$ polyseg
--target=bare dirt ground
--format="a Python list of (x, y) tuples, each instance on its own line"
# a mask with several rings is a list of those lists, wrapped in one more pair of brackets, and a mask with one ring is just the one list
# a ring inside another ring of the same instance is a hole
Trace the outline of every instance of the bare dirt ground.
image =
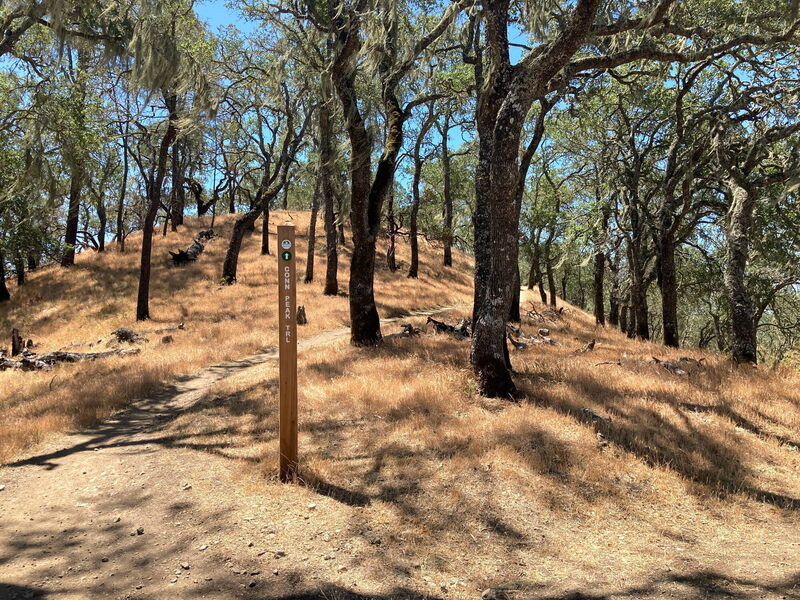
[[(312, 555), (311, 547), (290, 549), (277, 545), (276, 530), (317, 515), (314, 493), (297, 486), (287, 486), (285, 499), (257, 498), (243, 492), (236, 480), (234, 460), (199, 452), (204, 450), (164, 431), (171, 420), (190, 409), (213, 383), (278, 358), (277, 349), (238, 360), (217, 364), (162, 389), (91, 430), (59, 436), (36, 449), (32, 455), (0, 469), (0, 599), (50, 598), (64, 600), (95, 598), (148, 599), (165, 598), (239, 598), (288, 597), (314, 595), (330, 580), (321, 576), (327, 571), (346, 576), (346, 563), (333, 557), (341, 549), (331, 542), (328, 553)], [(298, 342), (300, 352), (348, 337), (349, 327), (325, 332)], [(299, 576), (290, 565), (321, 562), (319, 577)], [(277, 499), (284, 522), (275, 523)], [(335, 585), (320, 593), (338, 595)], [(435, 314), (441, 310), (415, 312), (419, 315)], [(388, 324), (401, 318), (382, 320)]]

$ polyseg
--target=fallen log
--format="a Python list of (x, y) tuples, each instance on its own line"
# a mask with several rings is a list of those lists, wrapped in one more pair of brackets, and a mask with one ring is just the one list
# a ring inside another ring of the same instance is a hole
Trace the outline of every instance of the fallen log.
[(471, 326), (471, 320), (467, 319), (461, 319), (458, 325), (454, 326), (444, 322), (438, 321), (428, 316), (427, 323), (433, 325), (435, 333), (448, 333), (460, 340), (471, 338), (472, 331)]
[(19, 360), (5, 359), (0, 359), (0, 370), (17, 369), (25, 371), (42, 370), (50, 370), (55, 364), (64, 362), (71, 363), (91, 361), (102, 359), (114, 356), (126, 356), (140, 354), (140, 349), (134, 348), (132, 349), (116, 350), (94, 353), (75, 353), (60, 351), (56, 351), (41, 355), (27, 355)]
[(204, 241), (209, 241), (215, 237), (212, 229), (202, 231), (195, 237), (191, 245), (185, 250), (180, 250), (177, 252), (168, 251), (175, 265), (184, 265), (196, 260), (204, 250), (205, 246)]
[(591, 351), (593, 351), (597, 340), (593, 339), (587, 343), (583, 346), (575, 351), (577, 353), (585, 353)]
[(507, 337), (510, 342), (514, 348), (518, 351), (524, 350), (529, 346), (525, 342), (519, 341), (514, 339), (511, 332), (507, 332)]
[(390, 334), (384, 337), (384, 339), (399, 338), (407, 338), (414, 337), (420, 335), (421, 331), (420, 329), (416, 328), (410, 323), (402, 324), (402, 331)]
[(681, 376), (688, 376), (688, 373), (682, 369), (674, 363), (666, 361), (664, 361), (652, 356), (654, 363), (662, 367), (676, 375)]

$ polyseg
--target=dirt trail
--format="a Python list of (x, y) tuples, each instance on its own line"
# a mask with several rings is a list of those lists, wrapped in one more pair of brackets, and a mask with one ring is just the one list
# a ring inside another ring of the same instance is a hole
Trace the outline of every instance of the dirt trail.
[[(309, 502), (321, 502), (311, 491), (297, 486), (281, 486), (278, 498), (247, 495), (234, 480), (238, 463), (221, 456), (213, 456), (165, 433), (166, 424), (192, 407), (211, 385), (234, 374), (277, 359), (276, 348), (263, 353), (209, 367), (195, 375), (171, 384), (90, 430), (61, 435), (36, 449), (30, 456), (0, 469), (0, 599), (43, 598), (65, 600), (105, 598), (129, 599), (315, 597), (320, 584), (340, 581), (342, 588), (327, 589), (325, 596), (360, 597), (346, 590), (359, 584), (347, 580), (347, 566), (329, 556), (299, 556), (310, 549), (281, 548), (281, 526), (293, 518), (308, 519)], [(299, 341), (299, 352), (345, 338), (350, 330), (342, 327)], [(411, 316), (424, 316), (451, 310), (414, 311)], [(408, 317), (381, 320), (384, 325)], [(296, 505), (296, 515), (285, 508)]]

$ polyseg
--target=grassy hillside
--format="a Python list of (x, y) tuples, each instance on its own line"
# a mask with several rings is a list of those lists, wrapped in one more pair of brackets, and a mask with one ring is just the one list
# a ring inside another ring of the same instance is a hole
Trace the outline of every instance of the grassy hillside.
[[(185, 331), (170, 332), (175, 342), (161, 345), (161, 335), (152, 335), (139, 356), (60, 366), (47, 373), (0, 372), (0, 464), (50, 432), (88, 425), (169, 380), (222, 360), (233, 359), (277, 344), (276, 323), (276, 257), (260, 255), (260, 229), (245, 239), (240, 257), (237, 286), (220, 286), (222, 264), (234, 217), (224, 216), (216, 221), (217, 239), (210, 242), (197, 262), (181, 268), (171, 267), (167, 251), (187, 247), (196, 234), (210, 225), (210, 217), (190, 221), (176, 233), (155, 237), (151, 289), (151, 320), (143, 324), (134, 321), (139, 258), (139, 234), (128, 237), (126, 254), (115, 253), (113, 245), (107, 253), (81, 252), (74, 268), (67, 270), (52, 266), (30, 274), (28, 281), (21, 289), (11, 288), (12, 302), (0, 305), (0, 331), (7, 333), (16, 326), (43, 351), (104, 340), (119, 326), (147, 332), (185, 322)], [(379, 261), (376, 282), (377, 303), (382, 317), (399, 315), (408, 310), (467, 302), (471, 297), (470, 259), (456, 251), (452, 270), (440, 267), (440, 250), (421, 240), (421, 276), (417, 282), (405, 278), (405, 271), (389, 272), (384, 261)], [(310, 324), (298, 329), (300, 338), (349, 324), (347, 292), (349, 248), (340, 253), (340, 297), (324, 297), (324, 239), (317, 238), (316, 280), (310, 284), (298, 283), (298, 303), (306, 306)], [(299, 274), (304, 273), (307, 249), (308, 212), (277, 212), (271, 214), (272, 247), (274, 251), (276, 226), (290, 219), (297, 225)], [(408, 244), (400, 242), (397, 258), (407, 267), (409, 260)], [(86, 345), (74, 347), (75, 351), (94, 351)]]
[[(561, 345), (535, 344), (511, 353), (523, 399), (516, 403), (479, 397), (468, 364), (469, 342), (434, 334), (421, 317), (409, 319), (425, 331), (418, 338), (390, 338), (378, 349), (353, 349), (344, 340), (300, 354), (300, 436), (302, 488), (277, 483), (277, 370), (274, 363), (253, 367), (214, 385), (194, 407), (158, 430), (165, 449), (184, 447), (235, 474), (232, 482), (213, 476), (193, 480), (194, 492), (225, 507), (226, 517), (237, 524), (260, 523), (252, 556), (260, 548), (289, 550), (280, 560), (280, 571), (306, 586), (324, 583), (319, 598), (475, 598), (488, 587), (496, 598), (796, 598), (800, 525), (800, 377), (796, 371), (764, 368), (734, 368), (724, 356), (630, 340), (612, 328), (597, 328), (592, 316), (559, 301), (563, 316), (527, 317), (521, 327), (529, 334), (544, 326)], [(185, 321), (173, 344), (161, 345), (156, 335), (137, 357), (61, 367), (47, 374), (0, 373), (0, 459), (10, 458), (49, 432), (89, 424), (164, 381), (222, 359), (240, 356), (275, 343), (274, 257), (260, 257), (256, 238), (246, 240), (237, 286), (221, 287), (218, 281), (230, 219), (221, 220), (220, 234), (197, 264), (178, 270), (165, 265), (166, 249), (184, 246), (207, 221), (194, 222), (156, 245), (152, 312), (156, 320), (143, 326), (131, 322), (136, 276), (136, 238), (127, 254), (81, 255), (75, 270), (44, 269), (3, 309), (0, 327), (19, 326), (45, 349), (106, 337), (117, 326), (152, 329)], [(468, 314), (471, 297), (469, 260), (460, 255), (455, 269), (438, 268), (438, 251), (423, 244), (421, 280), (413, 281), (380, 265), (376, 288), (383, 317), (414, 308), (454, 305), (442, 318), (451, 322)], [(310, 319), (301, 337), (343, 326), (347, 321), (347, 298), (323, 298), (318, 282), (299, 289)], [(678, 375), (651, 361), (654, 356), (663, 360), (704, 359)], [(217, 540), (221, 552), (245, 552), (239, 530)], [(522, 301), (544, 315), (546, 310), (526, 291)], [(295, 213), (303, 249), (306, 216)], [(593, 351), (577, 352), (591, 338), (597, 341)], [(407, 264), (407, 247), (401, 244), (400, 257)], [(273, 226), (287, 217), (276, 213)], [(346, 283), (346, 255), (341, 272)]]
[[(797, 373), (764, 369), (734, 370), (724, 357), (699, 352), (669, 351), (655, 344), (631, 341), (614, 330), (596, 328), (592, 317), (570, 306), (561, 320), (523, 324), (528, 333), (544, 325), (563, 346), (537, 345), (511, 354), (525, 398), (517, 404), (478, 397), (468, 365), (468, 342), (428, 332), (419, 338), (393, 338), (378, 350), (353, 349), (344, 342), (301, 357), (300, 446), (305, 492), (277, 483), (277, 369), (267, 364), (217, 384), (193, 412), (180, 417), (163, 433), (169, 439), (237, 462), (251, 497), (271, 499), (259, 518), (270, 524), (269, 547), (294, 549), (281, 565), (303, 581), (328, 581), (334, 590), (319, 597), (352, 598), (340, 590), (353, 589), (369, 598), (477, 598), (485, 588), (501, 588), (512, 598), (795, 598), (800, 540), (800, 391)], [(675, 360), (682, 356), (707, 359), (683, 377), (651, 362), (651, 356)], [(298, 517), (307, 502), (316, 504), (319, 517)], [(332, 548), (342, 550), (333, 562), (317, 557)], [(598, 344), (592, 352), (575, 352), (594, 337)], [(205, 482), (198, 493), (215, 495), (214, 482)], [(344, 554), (361, 557), (339, 570)], [(240, 519), (253, 511), (243, 499)], [(465, 313), (456, 310), (446, 317), (452, 321)]]

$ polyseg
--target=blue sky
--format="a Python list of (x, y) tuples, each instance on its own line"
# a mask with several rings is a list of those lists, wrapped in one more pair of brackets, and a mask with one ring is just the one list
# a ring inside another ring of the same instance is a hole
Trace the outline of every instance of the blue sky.
[(223, 26), (234, 25), (243, 30), (247, 30), (251, 26), (241, 18), (237, 11), (228, 7), (225, 0), (202, 0), (195, 5), (195, 11), (202, 20), (208, 23), (213, 31)]

